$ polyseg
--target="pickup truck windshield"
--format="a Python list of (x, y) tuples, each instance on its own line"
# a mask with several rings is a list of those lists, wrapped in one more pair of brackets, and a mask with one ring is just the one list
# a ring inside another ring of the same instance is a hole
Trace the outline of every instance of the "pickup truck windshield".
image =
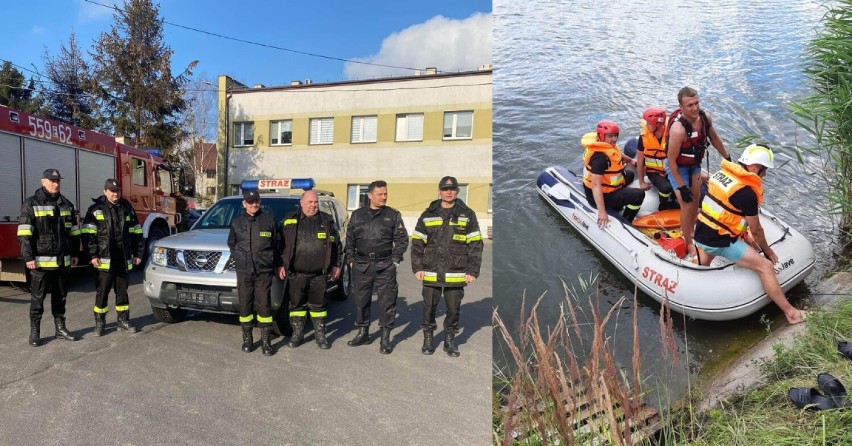
[[(227, 198), (219, 201), (206, 211), (191, 229), (229, 229), (233, 218), (246, 212), (242, 205), (242, 200), (238, 198)], [(265, 197), (261, 196), (261, 211), (267, 213), (272, 213), (276, 222), (281, 222), (286, 213), (299, 209), (299, 198), (277, 197)]]

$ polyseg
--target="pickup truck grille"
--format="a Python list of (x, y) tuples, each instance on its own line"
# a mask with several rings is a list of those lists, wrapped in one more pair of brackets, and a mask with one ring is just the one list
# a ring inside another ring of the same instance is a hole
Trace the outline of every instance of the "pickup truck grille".
[(221, 251), (199, 251), (185, 250), (184, 255), (187, 270), (208, 271), (214, 271), (217, 264), (221, 256)]
[[(178, 261), (178, 253), (182, 251), (185, 264), (186, 271), (201, 271), (210, 272), (215, 271), (217, 265), (222, 255), (222, 251), (205, 251), (185, 250), (167, 249), (167, 266), (171, 268), (180, 269), (181, 267)], [(233, 263), (232, 259), (227, 263), (232, 267)]]
[(227, 262), (225, 269), (227, 271), (235, 271), (235, 262), (233, 257), (230, 257)]

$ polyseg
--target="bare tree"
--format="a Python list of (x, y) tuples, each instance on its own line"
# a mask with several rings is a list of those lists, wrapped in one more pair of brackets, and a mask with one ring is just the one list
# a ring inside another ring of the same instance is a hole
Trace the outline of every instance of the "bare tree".
[[(215, 174), (217, 153), (216, 148), (217, 103), (216, 90), (212, 87), (213, 83), (202, 73), (194, 79), (190, 80), (185, 91), (184, 100), (187, 105), (182, 115), (183, 131), (185, 136), (179, 145), (179, 149), (174, 153), (179, 161), (183, 163), (186, 172), (188, 184), (195, 186), (197, 201), (202, 204), (210, 204), (215, 197), (215, 193), (208, 193), (208, 188), (216, 186)], [(215, 178), (206, 178), (211, 170)]]

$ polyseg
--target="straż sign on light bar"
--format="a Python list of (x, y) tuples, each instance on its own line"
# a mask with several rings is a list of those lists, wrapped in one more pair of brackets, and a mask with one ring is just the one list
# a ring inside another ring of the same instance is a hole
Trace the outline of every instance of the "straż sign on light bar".
[(258, 189), (289, 189), (291, 186), (291, 179), (271, 179), (267, 180), (259, 180)]

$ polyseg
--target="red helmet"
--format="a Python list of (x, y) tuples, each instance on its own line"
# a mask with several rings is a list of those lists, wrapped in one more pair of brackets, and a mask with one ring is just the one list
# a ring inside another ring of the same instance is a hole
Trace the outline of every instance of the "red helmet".
[(599, 141), (604, 141), (606, 134), (619, 134), (619, 129), (618, 124), (613, 121), (609, 120), (601, 120), (597, 125), (597, 136)]
[(660, 108), (647, 108), (643, 114), (643, 119), (649, 124), (653, 123), (656, 125), (665, 122), (666, 117), (666, 113), (664, 109)]

